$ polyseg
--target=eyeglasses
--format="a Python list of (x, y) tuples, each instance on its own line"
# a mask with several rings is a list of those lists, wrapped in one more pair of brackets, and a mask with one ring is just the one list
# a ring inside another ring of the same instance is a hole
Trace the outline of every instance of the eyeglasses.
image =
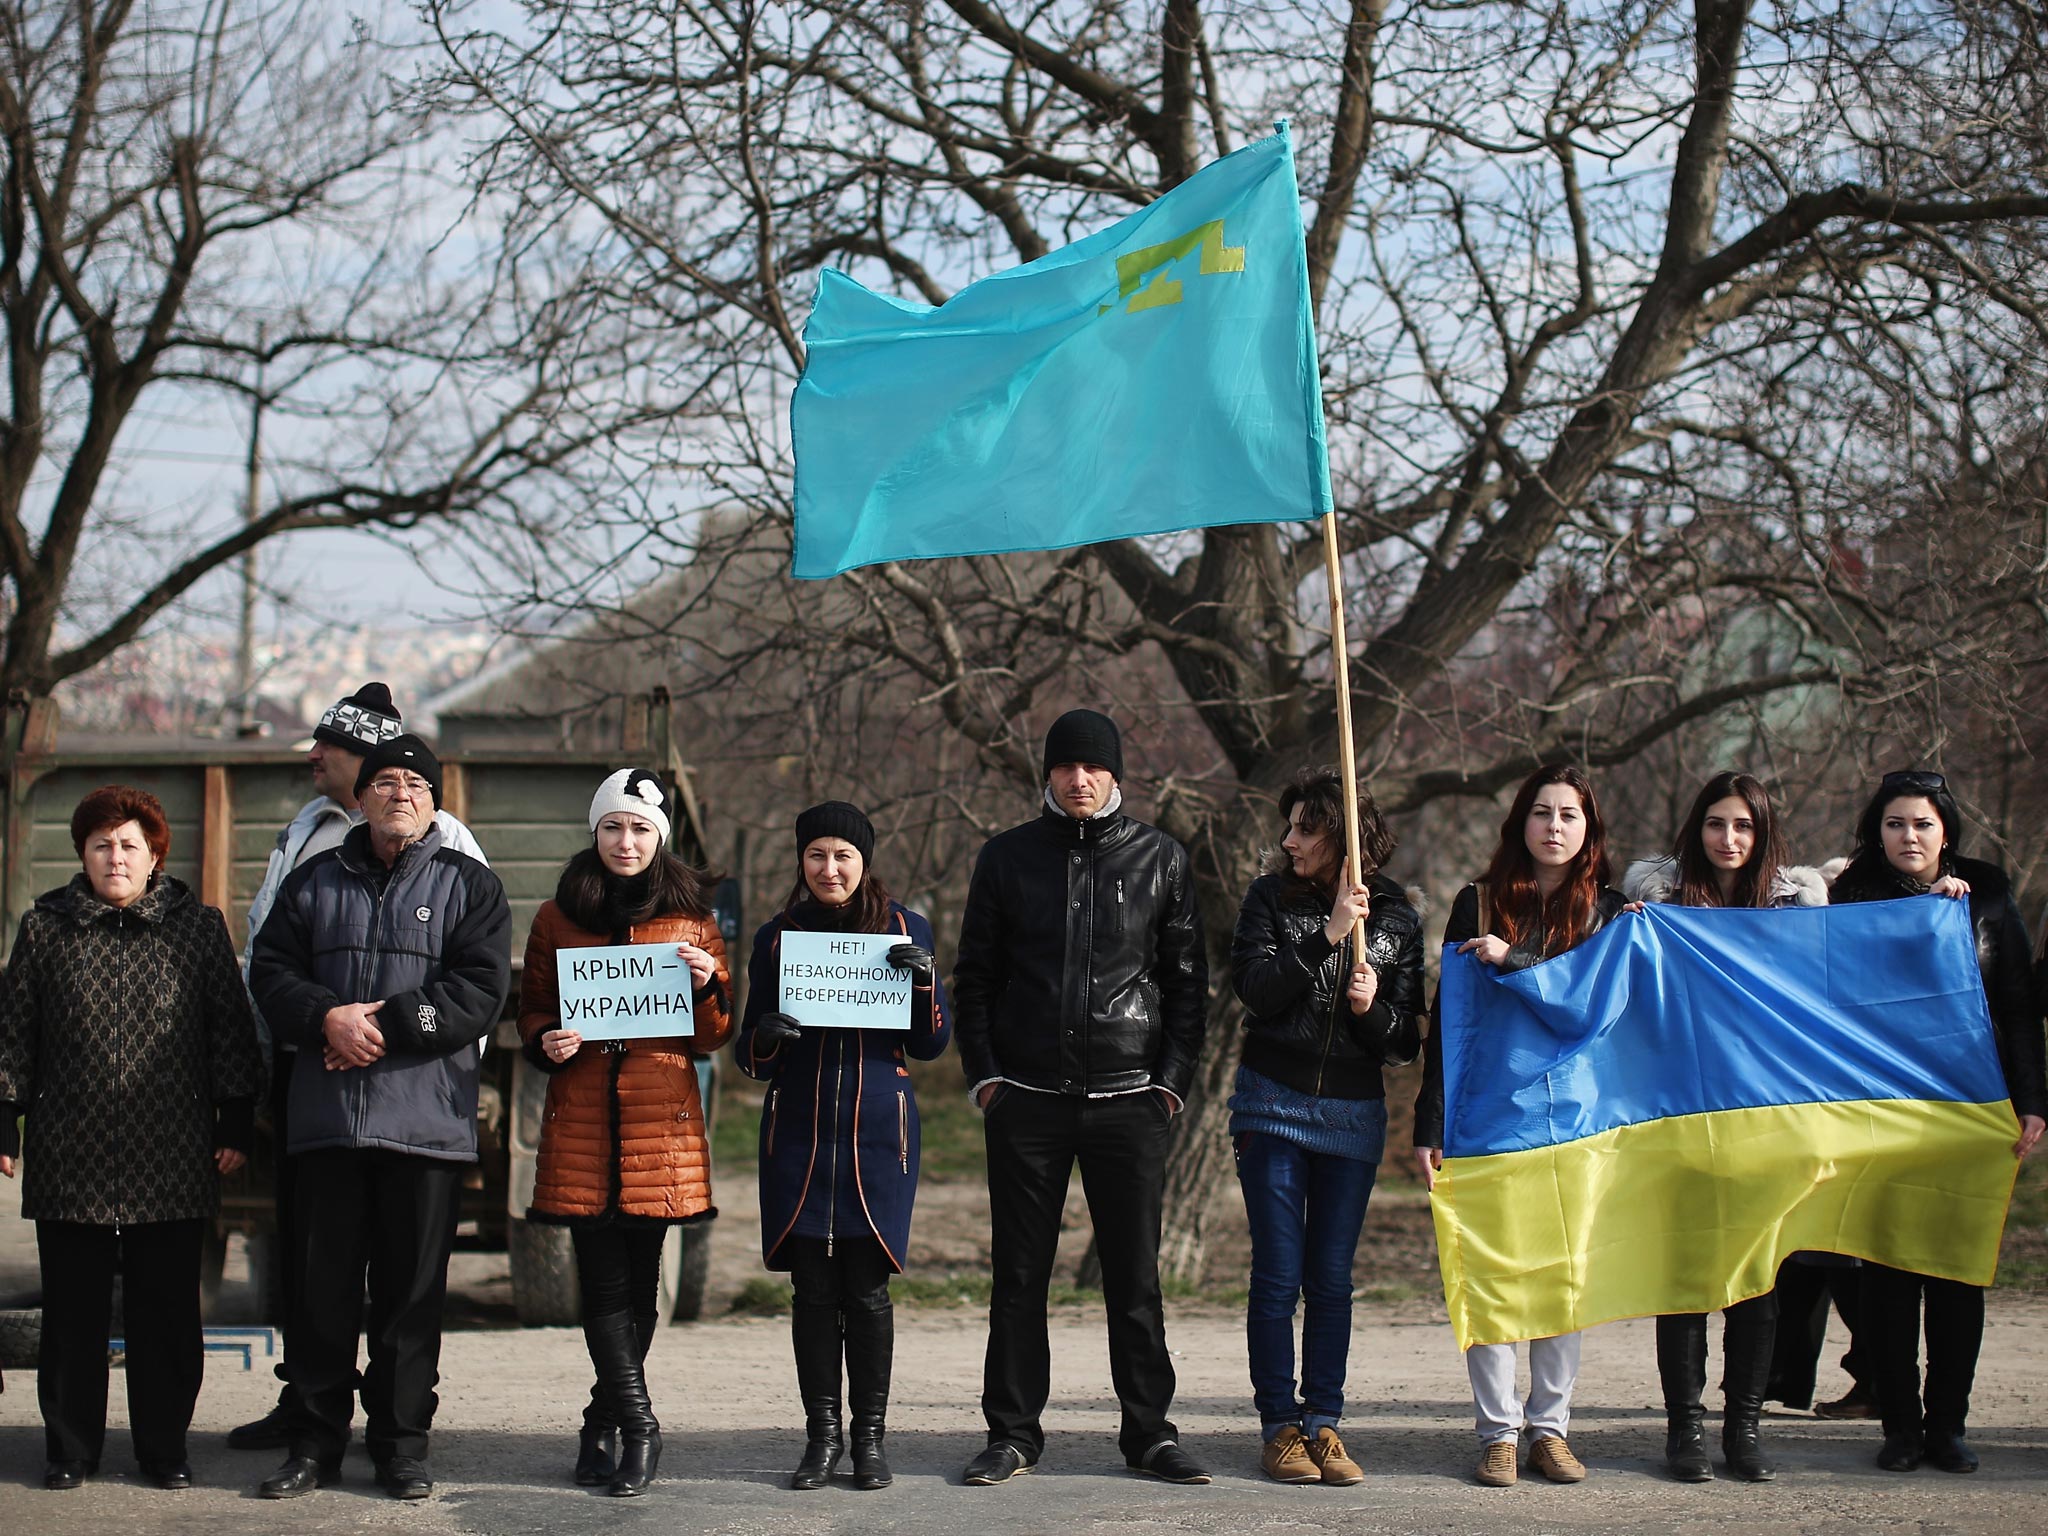
[(1922, 770), (1902, 770), (1888, 773), (1881, 779), (1880, 790), (1886, 792), (1940, 793), (1946, 790), (1945, 778), (1940, 773)]
[(431, 785), (423, 778), (409, 775), (402, 777), (378, 777), (367, 786), (368, 790), (386, 798), (396, 798), (401, 795), (415, 801), (428, 797), (431, 793)]

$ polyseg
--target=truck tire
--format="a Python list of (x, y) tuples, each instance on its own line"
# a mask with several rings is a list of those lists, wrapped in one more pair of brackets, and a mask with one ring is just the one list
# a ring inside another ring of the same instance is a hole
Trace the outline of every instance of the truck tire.
[(576, 1264), (570, 1233), (566, 1228), (512, 1217), (507, 1224), (507, 1244), (515, 1312), (523, 1326), (574, 1326), (581, 1322)]
[(676, 1235), (681, 1245), (673, 1305), (669, 1320), (673, 1322), (694, 1322), (702, 1316), (708, 1282), (709, 1250), (712, 1223), (700, 1222), (677, 1228)]
[(0, 1310), (0, 1369), (31, 1369), (38, 1365), (41, 1324), (41, 1310), (37, 1308)]

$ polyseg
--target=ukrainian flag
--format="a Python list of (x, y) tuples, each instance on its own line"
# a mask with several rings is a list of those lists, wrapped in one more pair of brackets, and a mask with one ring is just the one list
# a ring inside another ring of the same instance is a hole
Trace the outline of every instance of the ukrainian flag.
[(1447, 1306), (1460, 1346), (1551, 1336), (1625, 1317), (1715, 1310), (1770, 1289), (1781, 1260), (1801, 1248), (1840, 1253), (1982, 1286), (1992, 1281), (2017, 1164), (2011, 1148), (2019, 1132), (1999, 1064), (1965, 902), (1930, 896), (1823, 909), (1731, 910), (1655, 905), (1620, 918), (1572, 952), (1504, 976), (1446, 949), (1441, 1008), (1446, 1106), (1444, 1165), (1432, 1200)]

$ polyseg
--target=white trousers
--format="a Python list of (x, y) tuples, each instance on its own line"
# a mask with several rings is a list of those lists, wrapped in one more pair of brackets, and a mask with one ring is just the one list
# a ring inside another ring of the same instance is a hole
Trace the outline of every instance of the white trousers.
[(1536, 1436), (1566, 1437), (1572, 1394), (1580, 1364), (1582, 1334), (1574, 1333), (1529, 1341), (1530, 1391), (1525, 1405), (1516, 1395), (1516, 1347), (1512, 1344), (1478, 1344), (1465, 1352), (1475, 1407), (1475, 1425), (1481, 1445), (1517, 1439), (1525, 1423)]

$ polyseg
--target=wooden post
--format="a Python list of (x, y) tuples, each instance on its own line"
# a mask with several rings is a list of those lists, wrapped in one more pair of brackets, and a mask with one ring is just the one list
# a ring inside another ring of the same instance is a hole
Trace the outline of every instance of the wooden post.
[[(1362, 870), (1358, 816), (1358, 790), (1355, 743), (1353, 733), (1340, 549), (1334, 511), (1325, 514), (1322, 520), (1326, 573), (1329, 592), (1331, 652), (1336, 700), (1348, 877), (1352, 883), (1360, 882)], [(1364, 954), (1364, 925), (1362, 919), (1353, 928), (1353, 964), (1360, 963)]]
[(204, 767), (201, 828), (200, 897), (202, 903), (227, 912), (231, 904), (232, 840), (232, 806), (228, 768), (224, 764), (214, 763)]
[(467, 821), (470, 809), (466, 766), (458, 761), (443, 763), (441, 807), (458, 820)]

